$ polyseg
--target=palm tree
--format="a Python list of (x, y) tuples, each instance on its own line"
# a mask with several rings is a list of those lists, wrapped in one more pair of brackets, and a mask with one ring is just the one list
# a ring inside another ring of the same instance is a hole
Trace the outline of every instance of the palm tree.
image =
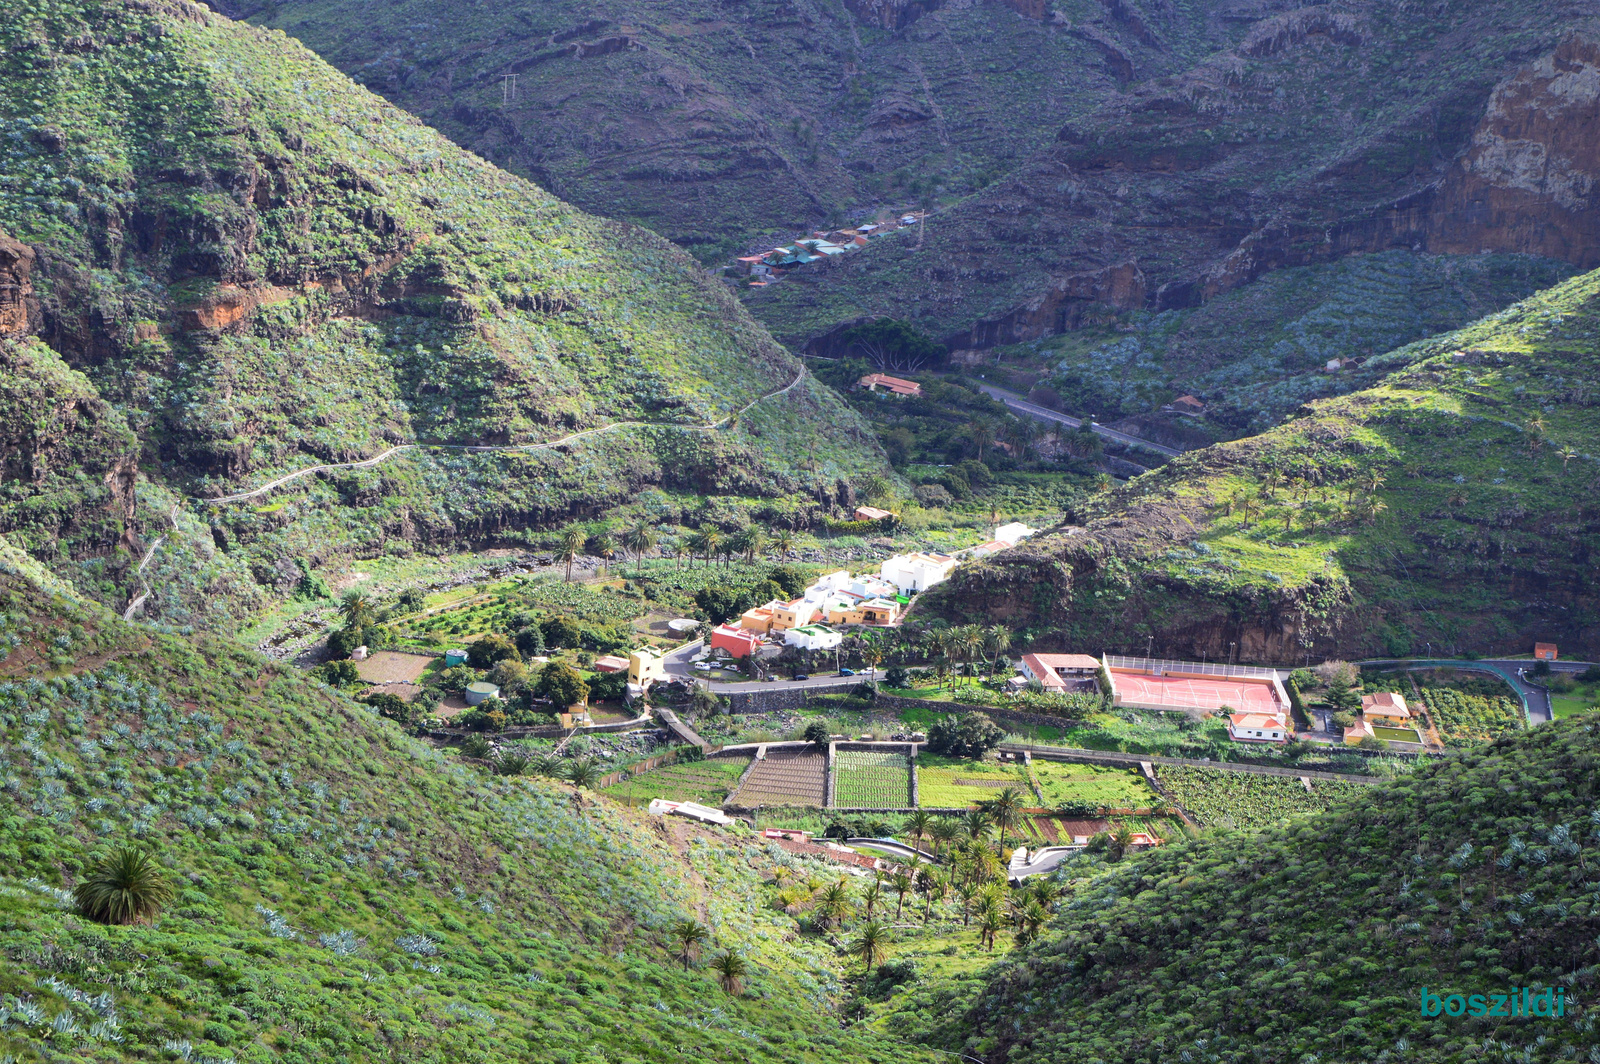
[(1018, 946), (1025, 946), (1034, 940), (1048, 919), (1048, 915), (1037, 900), (1030, 899), (1016, 915), (1018, 929), (1014, 938)]
[(975, 623), (963, 626), (957, 630), (959, 642), (959, 646), (966, 664), (970, 665), (974, 657), (980, 655), (984, 648), (986, 638), (984, 629)]
[(960, 835), (960, 828), (956, 820), (947, 816), (942, 816), (934, 821), (929, 830), (930, 836), (934, 843), (935, 854), (940, 853), (944, 847)]
[(962, 832), (973, 842), (983, 842), (987, 840), (991, 826), (990, 818), (987, 812), (981, 808), (970, 810), (961, 817)]
[(582, 553), (585, 538), (581, 530), (576, 527), (569, 527), (563, 531), (558, 546), (558, 557), (566, 563), (566, 581), (570, 583), (572, 578), (572, 567), (576, 559)]
[(1015, 827), (1020, 817), (1023, 801), (1020, 793), (1015, 787), (1006, 787), (993, 799), (986, 804), (986, 811), (989, 817), (1000, 828), (1001, 846), (1005, 845), (1009, 830)]
[(729, 950), (714, 958), (710, 966), (717, 975), (719, 983), (727, 994), (738, 996), (742, 990), (742, 981), (748, 972), (748, 962), (740, 955)]
[(1556, 454), (1562, 461), (1563, 475), (1567, 472), (1568, 465), (1570, 461), (1580, 456), (1578, 452), (1569, 445), (1560, 449)]
[[(987, 661), (996, 661), (1011, 647), (1011, 634), (1009, 629), (1002, 625), (995, 624), (984, 630), (984, 650)], [(993, 672), (992, 666), (988, 671), (992, 678)]]
[(697, 954), (701, 944), (709, 939), (709, 930), (693, 918), (685, 918), (672, 925), (669, 932), (678, 947), (678, 954), (686, 971), (692, 959)]
[(859, 644), (859, 655), (862, 663), (869, 667), (871, 677), (875, 682), (876, 674), (876, 666), (883, 660), (884, 652), (880, 634), (874, 631), (868, 630), (860, 633), (858, 638)]
[(895, 920), (899, 921), (903, 907), (905, 896), (912, 891), (914, 884), (913, 878), (904, 871), (895, 873), (890, 879), (890, 887), (898, 896)]
[(609, 529), (603, 528), (591, 537), (589, 543), (589, 548), (592, 554), (607, 562), (614, 558), (617, 551), (616, 543)]
[(931, 920), (931, 909), (935, 901), (942, 900), (948, 890), (948, 882), (944, 876), (933, 868), (925, 867), (918, 871), (916, 889), (925, 896), (924, 925)]
[(851, 900), (847, 889), (842, 880), (827, 887), (818, 898), (816, 909), (821, 918), (821, 923), (824, 928), (842, 923), (851, 910)]
[(636, 574), (642, 577), (642, 559), (644, 554), (655, 546), (656, 540), (655, 532), (647, 522), (641, 521), (625, 533), (623, 539), (624, 546), (634, 552), (636, 563)]
[(868, 921), (872, 921), (876, 905), (882, 900), (883, 893), (881, 880), (875, 878), (862, 892), (861, 899), (865, 909), (865, 915)]
[(980, 942), (984, 944), (989, 952), (994, 950), (995, 936), (1004, 926), (1004, 917), (998, 904), (992, 904), (984, 907), (980, 913)]
[(693, 561), (696, 555), (704, 555), (709, 559), (710, 553), (713, 548), (713, 543), (710, 537), (710, 530), (701, 529), (696, 531), (689, 536), (687, 543), (690, 563), (689, 567), (693, 569)]
[(353, 588), (344, 593), (339, 606), (339, 610), (347, 628), (358, 629), (364, 626), (371, 620), (373, 612), (373, 604), (369, 595), (361, 589)]
[(1382, 488), (1386, 483), (1386, 479), (1381, 472), (1375, 469), (1368, 471), (1363, 482), (1366, 491), (1370, 494), (1374, 494)]
[(874, 966), (887, 960), (889, 941), (888, 929), (875, 922), (869, 922), (860, 932), (849, 951), (855, 956), (863, 960), (865, 973), (869, 974)]
[(754, 526), (745, 526), (732, 535), (727, 541), (726, 548), (730, 554), (740, 554), (749, 556), (751, 543), (754, 530)]
[(113, 851), (96, 865), (85, 880), (73, 889), (73, 899), (83, 916), (98, 923), (117, 925), (128, 925), (151, 922), (162, 907), (172, 899), (173, 890), (164, 872), (149, 852), (129, 845)]
[(713, 528), (702, 531), (701, 535), (702, 551), (709, 568), (712, 558), (722, 549), (724, 538), (719, 530)]
[(792, 533), (786, 530), (776, 530), (770, 540), (773, 553), (780, 559), (786, 558), (792, 549), (794, 540)]
[(907, 832), (916, 840), (917, 848), (921, 848), (922, 839), (927, 835), (933, 819), (932, 815), (925, 810), (919, 809), (910, 814), (905, 821)]
[(683, 565), (683, 558), (687, 555), (692, 556), (690, 547), (683, 538), (676, 538), (670, 542), (670, 549), (677, 563), (677, 567), (678, 571), (682, 571)]
[(765, 552), (768, 540), (766, 534), (760, 527), (752, 526), (746, 532), (744, 543), (744, 548), (747, 564), (753, 564), (755, 555)]
[(572, 761), (566, 768), (564, 775), (566, 780), (579, 789), (589, 789), (599, 780), (599, 773), (594, 763), (587, 759), (578, 759)]

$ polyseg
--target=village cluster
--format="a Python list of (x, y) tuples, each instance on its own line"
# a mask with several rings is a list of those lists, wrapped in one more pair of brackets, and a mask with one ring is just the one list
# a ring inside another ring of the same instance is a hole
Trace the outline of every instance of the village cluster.
[(908, 212), (895, 219), (835, 230), (819, 230), (788, 245), (776, 247), (752, 255), (738, 257), (735, 261), (738, 274), (748, 277), (751, 287), (761, 287), (780, 279), (793, 269), (831, 260), (866, 247), (870, 242), (895, 232), (902, 228), (922, 224), (926, 212)]

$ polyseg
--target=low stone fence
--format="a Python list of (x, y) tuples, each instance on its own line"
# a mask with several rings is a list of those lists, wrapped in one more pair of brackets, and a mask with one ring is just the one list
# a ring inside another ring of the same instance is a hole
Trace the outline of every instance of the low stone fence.
[[(431, 729), (426, 734), (431, 738), (447, 741), (463, 738), (472, 734), (484, 734), (500, 740), (512, 740), (530, 738), (561, 738), (569, 735), (569, 730), (554, 726), (509, 727), (497, 732), (476, 732), (472, 729), (447, 727)], [(575, 732), (580, 735), (629, 732), (652, 726), (651, 714), (647, 713), (630, 720), (578, 727)]]

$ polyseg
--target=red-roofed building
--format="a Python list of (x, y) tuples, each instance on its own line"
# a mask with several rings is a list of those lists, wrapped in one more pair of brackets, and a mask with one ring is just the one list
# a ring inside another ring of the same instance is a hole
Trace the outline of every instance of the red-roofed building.
[(1406, 720), (1410, 718), (1409, 708), (1402, 695), (1391, 692), (1380, 692), (1362, 696), (1362, 714), (1367, 717), (1379, 717)]
[(871, 391), (875, 391), (881, 388), (895, 395), (917, 397), (921, 396), (921, 387), (919, 383), (878, 373), (863, 376), (858, 382), (858, 387)]
[(1037, 680), (1043, 685), (1046, 691), (1063, 693), (1076, 690), (1090, 690), (1096, 686), (1095, 679), (1101, 663), (1093, 656), (1081, 654), (1040, 654), (1030, 653), (1023, 656), (1021, 663), (1022, 674), (1028, 679)]
[(714, 629), (711, 636), (710, 645), (712, 649), (722, 649), (734, 658), (742, 658), (755, 652), (761, 646), (762, 640), (760, 634), (737, 627), (724, 624)]
[(629, 665), (628, 659), (617, 655), (606, 655), (594, 659), (593, 666), (595, 671), (604, 673), (624, 671), (628, 669)]
[(1230, 715), (1228, 728), (1230, 737), (1237, 741), (1267, 742), (1286, 743), (1292, 734), (1285, 718), (1258, 713), (1238, 713)]

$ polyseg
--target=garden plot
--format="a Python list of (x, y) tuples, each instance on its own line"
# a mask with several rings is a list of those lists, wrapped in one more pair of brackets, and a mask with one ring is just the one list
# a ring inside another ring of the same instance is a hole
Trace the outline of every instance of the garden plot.
[(909, 760), (904, 754), (894, 752), (845, 750), (836, 752), (834, 766), (837, 778), (834, 790), (834, 806), (844, 808), (905, 808), (910, 806), (910, 781)]
[(1147, 808), (1161, 803), (1158, 796), (1150, 787), (1138, 770), (1111, 766), (1035, 760), (1031, 767), (1046, 806), (1053, 808), (1066, 807), (1111, 808)]
[(679, 763), (663, 766), (605, 789), (607, 796), (625, 804), (636, 805), (658, 798), (676, 801), (689, 801), (715, 806), (722, 805), (749, 762), (749, 758), (728, 757), (697, 762)]
[(1500, 694), (1488, 694), (1478, 690), (1430, 685), (1420, 687), (1432, 722), (1445, 746), (1458, 748), (1476, 745), (1523, 726), (1523, 712), (1517, 700)]
[(744, 783), (730, 799), (732, 803), (745, 807), (776, 805), (797, 805), (822, 807), (825, 803), (825, 778), (826, 756), (813, 752), (774, 751), (757, 763)]
[(994, 798), (1007, 787), (1014, 787), (1022, 794), (1024, 805), (1031, 806), (1037, 800), (1021, 765), (1002, 765), (997, 761), (973, 761), (924, 753), (919, 755), (917, 763), (919, 804), (926, 808), (966, 808)]

